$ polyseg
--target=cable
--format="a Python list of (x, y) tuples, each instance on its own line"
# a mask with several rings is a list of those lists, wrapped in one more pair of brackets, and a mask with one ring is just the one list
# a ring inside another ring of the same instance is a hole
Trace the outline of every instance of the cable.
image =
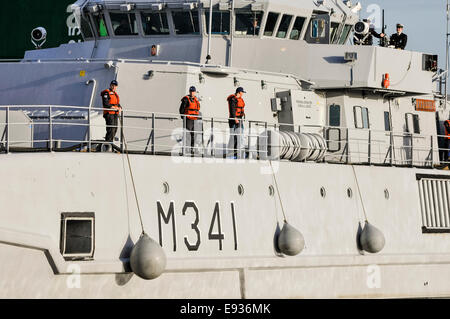
[(282, 201), (279, 190), (277, 182), (275, 175), (275, 173), (272, 165), (272, 161), (270, 159), (269, 162), (271, 167), (272, 173), (274, 180), (278, 196), (280, 203), (281, 208), (284, 219), (284, 222), (287, 223), (287, 219), (285, 214)]
[[(129, 169), (135, 197), (137, 207), (140, 221), (142, 232), (144, 235), (145, 233), (144, 226), (143, 224), (142, 217), (139, 204), (133, 175), (128, 151), (127, 144), (124, 134), (122, 132), (122, 136), (123, 142), (125, 146), (125, 151), (127, 159)], [(123, 129), (123, 123), (121, 123), (122, 127)]]
[(362, 206), (365, 219), (366, 223), (368, 220), (367, 215), (365, 209), (364, 204), (361, 193), (358, 181), (354, 167), (354, 165), (352, 165), (351, 164), (354, 175), (358, 191)]

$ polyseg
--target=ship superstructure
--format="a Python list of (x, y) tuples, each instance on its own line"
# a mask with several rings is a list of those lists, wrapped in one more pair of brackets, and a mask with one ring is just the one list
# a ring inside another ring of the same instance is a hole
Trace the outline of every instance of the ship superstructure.
[[(1, 164), (5, 208), (0, 214), (0, 255), (4, 256), (2, 297), (240, 297), (244, 298), (353, 297), (402, 297), (449, 296), (450, 248), (447, 237), (450, 230), (450, 174), (440, 169), (446, 165), (447, 153), (440, 127), (448, 115), (447, 106), (434, 91), (438, 76), (437, 57), (431, 53), (396, 50), (387, 47), (350, 45), (355, 23), (359, 23), (358, 6), (348, 1), (99, 1), (79, 0), (72, 7), (85, 41), (61, 45), (57, 48), (28, 51), (22, 61), (1, 64), (0, 95), (0, 113), (3, 130)], [(129, 256), (143, 229), (163, 248), (168, 260), (163, 275), (149, 282), (133, 275)], [(115, 78), (124, 110), (121, 128), (111, 152), (103, 146), (105, 129), (100, 93)], [(243, 156), (230, 159), (227, 97), (238, 87), (246, 88)], [(179, 101), (193, 84), (198, 88), (202, 116), (196, 123), (195, 157), (185, 156), (184, 118), (178, 114)], [(300, 254), (289, 258), (279, 246), (279, 236), (285, 222), (299, 230), (306, 242)], [(385, 245), (371, 255), (361, 237), (367, 221), (381, 231)], [(81, 287), (70, 287), (75, 272), (80, 274)], [(30, 275), (29, 265), (34, 265), (32, 281), (18, 280)]]

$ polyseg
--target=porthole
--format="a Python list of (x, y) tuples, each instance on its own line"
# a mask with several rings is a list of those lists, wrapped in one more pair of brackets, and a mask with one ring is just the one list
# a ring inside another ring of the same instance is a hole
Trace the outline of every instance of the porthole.
[(353, 192), (351, 188), (349, 188), (351, 187), (347, 188), (347, 194), (348, 198), (352, 198), (353, 194)]
[(238, 194), (241, 196), (243, 196), (244, 192), (244, 188), (242, 184), (239, 184), (238, 187)]
[(166, 182), (164, 182), (163, 185), (163, 192), (164, 194), (168, 194), (170, 190), (169, 184)]
[(269, 188), (269, 196), (273, 197), (275, 192), (273, 185), (270, 185)]
[(385, 189), (384, 192), (385, 197), (387, 200), (391, 197), (390, 196), (388, 189)]
[(321, 197), (324, 198), (326, 197), (326, 191), (324, 187), (321, 187), (320, 192)]

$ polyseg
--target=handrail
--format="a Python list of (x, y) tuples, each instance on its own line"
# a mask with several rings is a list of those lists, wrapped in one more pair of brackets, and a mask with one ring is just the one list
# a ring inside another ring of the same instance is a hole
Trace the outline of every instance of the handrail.
[[(311, 157), (322, 161), (336, 163), (379, 165), (432, 167), (450, 164), (447, 154), (450, 150), (437, 144), (447, 139), (442, 135), (428, 135), (403, 132), (314, 125), (304, 125), (241, 119), (244, 129), (233, 132), (229, 129), (228, 118), (198, 116), (200, 120), (195, 122), (197, 126), (190, 130), (186, 130), (186, 116), (170, 113), (135, 110), (124, 110), (121, 114), (121, 124), (119, 137), (120, 147), (113, 142), (105, 142), (103, 137), (90, 135), (95, 131), (102, 131), (107, 127), (102, 118), (103, 108), (93, 107), (58, 105), (0, 105), (0, 113), (5, 112), (5, 122), (0, 124), (0, 128), (4, 125), (4, 133), (0, 143), (0, 151), (7, 153), (12, 151), (31, 150), (46, 150), (51, 151), (69, 149), (78, 144), (77, 150), (96, 151), (103, 145), (108, 144), (123, 152), (124, 133), (126, 135), (130, 152), (145, 154), (186, 155), (186, 151), (195, 152), (204, 157), (226, 156), (230, 152), (243, 151), (246, 158), (265, 159), (269, 158), (281, 160), (280, 154), (284, 154), (293, 161), (295, 154), (307, 149), (325, 156)], [(12, 119), (12, 113), (19, 111), (31, 114), (32, 123)], [(302, 137), (313, 134), (315, 139), (324, 140), (318, 144), (306, 146), (299, 142)], [(30, 127), (34, 128), (34, 136), (27, 140), (25, 133), (19, 138), (18, 132), (26, 131)], [(236, 138), (244, 145), (230, 146), (231, 140)], [(190, 145), (186, 144), (189, 138), (194, 138)], [(296, 140), (289, 140), (297, 135)]]

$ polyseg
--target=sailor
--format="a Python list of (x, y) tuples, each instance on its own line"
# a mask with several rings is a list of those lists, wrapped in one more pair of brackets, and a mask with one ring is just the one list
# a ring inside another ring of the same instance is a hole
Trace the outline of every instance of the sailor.
[(444, 160), (448, 162), (450, 157), (449, 155), (450, 153), (450, 120), (446, 120), (444, 123), (445, 135), (445, 142), (444, 146), (445, 150), (444, 155), (445, 153)]
[(247, 35), (256, 36), (259, 34), (260, 27), (259, 24), (257, 17), (255, 16), (256, 17), (252, 18), (251, 26), (249, 27), (247, 31)]
[(228, 149), (232, 149), (234, 154), (234, 158), (238, 158), (238, 150), (239, 152), (239, 158), (243, 157), (242, 151), (243, 147), (243, 134), (244, 132), (243, 119), (245, 116), (245, 103), (243, 99), (243, 94), (247, 92), (241, 87), (237, 87), (235, 94), (230, 95), (227, 99), (229, 108), (229, 116), (230, 138), (228, 145)]
[(196, 126), (196, 122), (199, 118), (200, 104), (196, 96), (197, 91), (195, 87), (191, 86), (189, 89), (189, 95), (184, 96), (181, 100), (179, 111), (182, 116), (184, 125), (185, 139), (184, 138), (185, 144), (183, 145), (191, 145), (187, 149), (192, 156), (194, 152), (194, 146), (197, 135)]
[(395, 47), (395, 49), (397, 49), (404, 50), (407, 44), (407, 35), (403, 33), (403, 28), (405, 27), (401, 24), (397, 24), (397, 33), (393, 34), (390, 39), (390, 45)]
[(106, 132), (105, 141), (112, 143), (116, 134), (118, 126), (118, 116), (122, 109), (120, 103), (119, 96), (116, 91), (118, 86), (118, 82), (114, 79), (110, 84), (110, 88), (105, 90), (101, 92), (102, 99), (104, 111), (103, 116), (106, 122)]
[(369, 32), (367, 34), (363, 34), (355, 33), (354, 36), (353, 40), (355, 45), (369, 45), (369, 46), (373, 45), (373, 37), (380, 39), (385, 37), (385, 33), (377, 33), (373, 24), (370, 24), (370, 22), (371, 21), (367, 19), (363, 19), (363, 22), (369, 23), (370, 25)]
[(151, 56), (157, 56), (157, 47), (156, 45), (152, 45), (151, 50)]

